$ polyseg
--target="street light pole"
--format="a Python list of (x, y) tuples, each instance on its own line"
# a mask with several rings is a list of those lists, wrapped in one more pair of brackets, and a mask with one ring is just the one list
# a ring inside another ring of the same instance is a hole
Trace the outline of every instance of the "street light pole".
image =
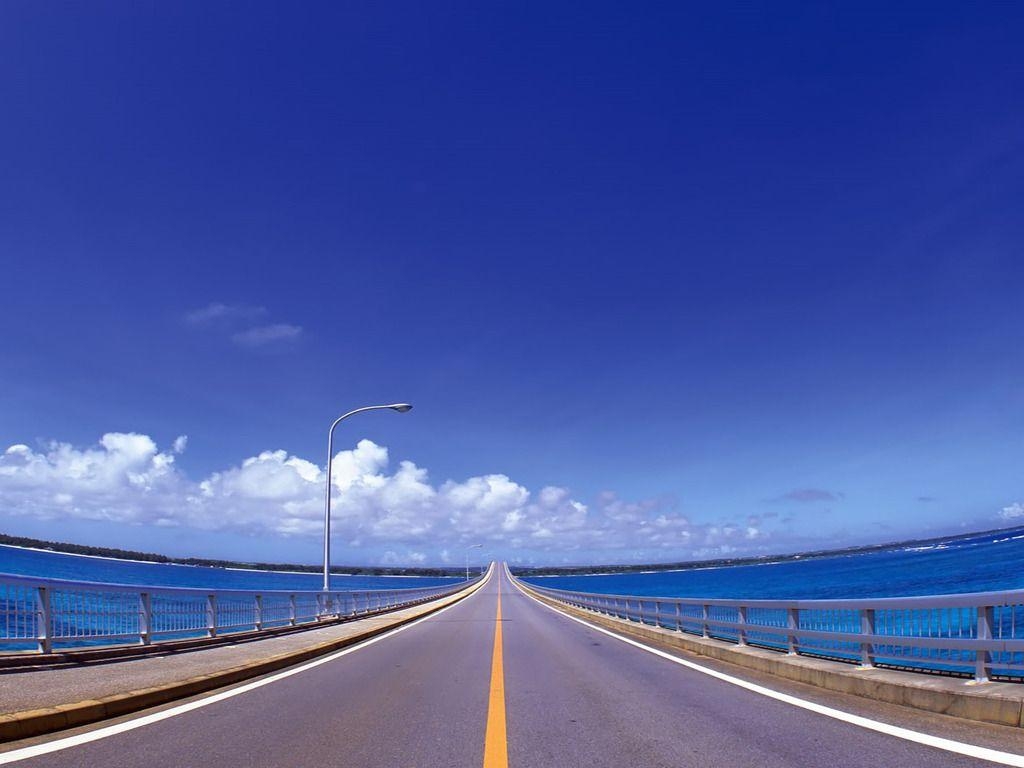
[(326, 478), (324, 536), (323, 592), (329, 592), (330, 588), (329, 574), (330, 568), (330, 526), (331, 504), (331, 472), (333, 456), (333, 434), (334, 430), (340, 422), (354, 415), (365, 411), (387, 409), (402, 413), (411, 410), (412, 406), (404, 403), (368, 406), (356, 409), (342, 415), (331, 424), (328, 435), (327, 469)]
[(483, 544), (473, 544), (475, 545), (468, 546), (465, 551), (466, 580), (467, 582), (469, 579), (468, 553), (470, 549), (482, 548)]

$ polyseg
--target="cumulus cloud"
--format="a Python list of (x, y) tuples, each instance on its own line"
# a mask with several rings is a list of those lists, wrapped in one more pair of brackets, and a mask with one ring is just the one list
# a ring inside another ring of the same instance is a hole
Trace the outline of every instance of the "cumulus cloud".
[(1002, 508), (999, 513), (999, 517), (1006, 521), (1016, 522), (1024, 518), (1024, 503), (1016, 502), (1008, 506)]
[(64, 443), (52, 443), (41, 453), (21, 444), (10, 446), (0, 458), (0, 500), (5, 510), (14, 514), (31, 514), (41, 518), (73, 517), (124, 522), (155, 521), (176, 513), (172, 507), (181, 484), (181, 475), (175, 470), (173, 453), (160, 452), (151, 437), (133, 433), (108, 433), (103, 436), (96, 447), (80, 450)]
[[(338, 540), (349, 546), (366, 547), (395, 562), (455, 562), (469, 543), (480, 543), (497, 553), (524, 553), (536, 559), (566, 559), (568, 553), (599, 553), (603, 559), (678, 559), (760, 551), (767, 536), (760, 517), (738, 523), (698, 524), (679, 511), (670, 499), (626, 500), (610, 491), (599, 494), (591, 505), (579, 500), (565, 487), (551, 486), (532, 491), (500, 472), (433, 484), (426, 469), (404, 460), (392, 468), (387, 447), (363, 439), (355, 447), (337, 452), (332, 461), (332, 529)], [(265, 451), (194, 481), (174, 463), (188, 445), (188, 437), (179, 436), (163, 451), (149, 435), (112, 432), (103, 435), (97, 444), (83, 449), (57, 441), (38, 448), (16, 443), (0, 455), (0, 507), (10, 514), (53, 520), (73, 518), (264, 537), (320, 537), (326, 476), (322, 466), (282, 450)]]

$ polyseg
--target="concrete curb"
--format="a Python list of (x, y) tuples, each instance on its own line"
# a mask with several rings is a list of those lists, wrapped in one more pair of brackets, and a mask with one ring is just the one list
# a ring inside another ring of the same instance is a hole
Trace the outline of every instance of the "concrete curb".
[(120, 716), (237, 683), (289, 667), (361, 642), (436, 612), (469, 596), (482, 587), (485, 582), (481, 581), (462, 591), (426, 604), (423, 610), (349, 637), (323, 642), (299, 651), (284, 653), (244, 665), (159, 686), (41, 709), (23, 711), (0, 715), (0, 742), (22, 739)]
[(738, 646), (729, 642), (683, 634), (677, 631), (646, 625), (569, 606), (535, 592), (519, 580), (516, 584), (533, 597), (558, 610), (620, 633), (668, 647), (829, 690), (971, 720), (1024, 728), (1024, 684), (992, 682), (979, 685), (969, 680), (876, 668), (867, 669), (809, 656), (791, 656), (760, 648)]

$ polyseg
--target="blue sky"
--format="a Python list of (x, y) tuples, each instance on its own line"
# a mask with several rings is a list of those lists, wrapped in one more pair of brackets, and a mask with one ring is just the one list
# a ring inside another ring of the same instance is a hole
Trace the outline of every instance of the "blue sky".
[(247, 4), (199, 3), (56, 6), (8, 1), (0, 10), (0, 297), (6, 318), (0, 351), (0, 532), (184, 554), (317, 562), (326, 428), (336, 414), (359, 405), (408, 399), (411, 414), (369, 413), (342, 426), (335, 442), (350, 473), (337, 482), (337, 562), (460, 562), (467, 543), (517, 562), (626, 562), (785, 551), (990, 527), (1024, 521), (1024, 325), (1021, 320), (1024, 246), (1024, 10), (1012, 4), (587, 4)]

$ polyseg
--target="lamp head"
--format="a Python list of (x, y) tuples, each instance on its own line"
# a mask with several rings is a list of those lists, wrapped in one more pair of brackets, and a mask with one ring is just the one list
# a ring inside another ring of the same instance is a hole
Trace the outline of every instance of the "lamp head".
[(399, 413), (405, 413), (412, 409), (412, 405), (405, 403), (399, 403), (397, 404), (392, 404), (387, 407)]

